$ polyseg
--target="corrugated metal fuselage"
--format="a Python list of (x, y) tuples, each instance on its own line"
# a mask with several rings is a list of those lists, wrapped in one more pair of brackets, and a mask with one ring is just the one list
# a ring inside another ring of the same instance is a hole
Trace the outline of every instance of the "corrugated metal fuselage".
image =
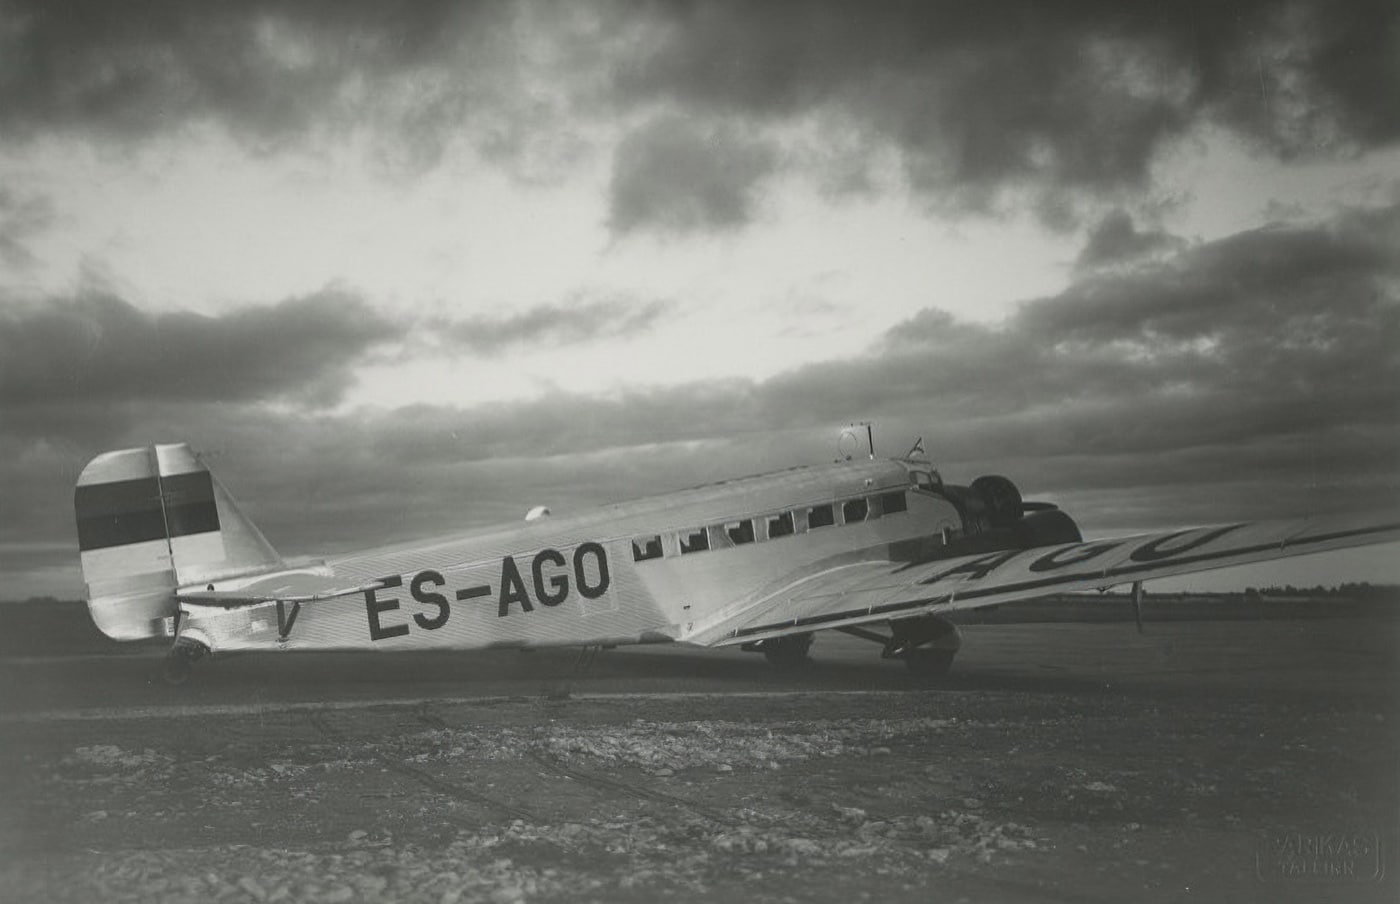
[[(938, 537), (963, 525), (956, 508), (940, 495), (913, 490), (908, 467), (898, 461), (855, 461), (751, 477), (605, 507), (594, 511), (334, 558), (318, 569), (318, 580), (333, 579), (338, 586), (374, 588), (297, 605), (269, 603), (232, 608), (181, 603), (179, 636), (218, 651), (242, 649), (367, 649), (382, 650), (639, 643), (689, 640), (735, 612), (854, 562), (890, 561), (896, 544)], [(255, 593), (295, 584), (295, 574), (283, 573), (218, 585), (251, 587)]]

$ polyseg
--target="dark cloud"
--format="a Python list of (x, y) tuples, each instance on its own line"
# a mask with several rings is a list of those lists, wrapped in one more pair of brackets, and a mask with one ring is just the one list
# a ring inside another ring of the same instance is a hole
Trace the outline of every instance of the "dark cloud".
[(708, 126), (678, 117), (662, 117), (649, 122), (625, 137), (616, 151), (609, 201), (611, 230), (620, 235), (644, 229), (673, 234), (733, 229), (747, 224), (752, 217), (759, 184), (778, 164), (775, 149), (728, 126)]
[(269, 139), (306, 128), (333, 100), (355, 70), (372, 78), (377, 72), (409, 69), (433, 54), (451, 17), (449, 4), (407, 4), (396, 16), (363, 4), (304, 4), (288, 7), (258, 2), (234, 2), (199, 8), (177, 2), (140, 2), (119, 8), (98, 2), (60, 2), (5, 4), (2, 52), (6, 62), (0, 82), (0, 108), (9, 131), (75, 127), (94, 128), (117, 135), (142, 135), (174, 128), (192, 119), (219, 118)]
[(277, 545), (289, 552), (327, 552), (519, 517), (530, 504), (550, 504), (560, 511), (836, 455), (835, 430), (854, 419), (872, 419), (880, 453), (897, 455), (919, 434), (950, 480), (965, 482), (982, 473), (1008, 473), (1032, 496), (1060, 502), (1094, 532), (1400, 505), (1400, 209), (1347, 212), (1325, 224), (1256, 230), (1082, 277), (1059, 295), (1031, 301), (1001, 325), (970, 324), (931, 309), (896, 327), (860, 358), (808, 365), (766, 381), (721, 380), (592, 397), (558, 391), (537, 400), (458, 409), (426, 405), (334, 416), (282, 411), (250, 401), (213, 404), (169, 394), (144, 403), (52, 396), (45, 421), (8, 419), (0, 443), (0, 484), (5, 494), (0, 544), (55, 544), (71, 538), (70, 487), (83, 462), (102, 449), (184, 439), (197, 444)]
[[(997, 442), (1023, 435), (1027, 450), (1056, 455), (1077, 451), (1143, 454), (1198, 445), (1246, 443), (1264, 438), (1354, 427), (1394, 432), (1400, 410), (1400, 299), (1395, 291), (1400, 268), (1400, 206), (1385, 210), (1346, 214), (1327, 226), (1261, 229), (1185, 250), (1168, 260), (1083, 278), (1059, 295), (1027, 303), (1005, 324), (995, 327), (959, 323), (930, 311), (891, 331), (875, 368), (888, 372), (884, 385), (925, 390), (929, 409), (978, 422), (974, 434), (995, 425)], [(818, 394), (841, 404), (839, 378)], [(853, 388), (867, 385), (867, 380), (846, 380)]]
[[(256, 153), (275, 152), (304, 145), (339, 146), (355, 135), (367, 135), (375, 161), (396, 173), (434, 165), (449, 145), (463, 139), (509, 170), (521, 167), (536, 180), (572, 159), (576, 138), (554, 132), (566, 102), (534, 88), (547, 77), (548, 55), (533, 52), (536, 35), (516, 4), (437, 1), (405, 3), (327, 0), (290, 4), (251, 0), (197, 6), (172, 0), (143, 0), (118, 7), (92, 0), (12, 1), (0, 5), (0, 129), (10, 142), (53, 133), (95, 136), (108, 145), (182, 133), (192, 125), (215, 124)], [(559, 15), (540, 40), (567, 29), (571, 17)]]
[[(1252, 329), (1264, 340), (1291, 349), (1309, 347), (1324, 348), (1336, 338), (1327, 331), (1342, 328), (1359, 329), (1366, 323), (1382, 337), (1394, 316), (1394, 278), (1400, 271), (1400, 206), (1351, 212), (1322, 227), (1264, 227), (1194, 248), (1165, 261), (1128, 272), (1087, 277), (1052, 304), (1027, 305), (1022, 311), (1028, 330), (1061, 343), (1100, 344), (1110, 340), (1149, 344), (1211, 341), (1234, 334), (1242, 344)], [(1260, 342), (1250, 352), (1263, 353)]]
[(361, 0), (283, 4), (246, 0), (210, 5), (153, 0), (115, 5), (87, 0), (11, 0), (0, 6), (0, 133), (11, 142), (58, 132), (131, 142), (212, 122), (260, 152), (366, 134), (377, 159), (396, 170), (432, 165), (457, 141), (523, 179), (548, 182), (589, 156), (598, 123), (644, 121), (615, 154), (611, 210), (616, 231), (729, 229), (746, 223), (761, 179), (781, 166), (815, 167), (819, 186), (838, 193), (878, 187), (871, 163), (893, 147), (908, 183), (933, 207), (992, 212), (1026, 203), (1050, 224), (1070, 227), (1083, 214), (1079, 201), (1143, 190), (1164, 145), (1215, 125), (1280, 158), (1347, 157), (1400, 139), (1400, 112), (1391, 87), (1400, 82), (1400, 8), (1386, 0), (1240, 0), (1227, 4), (1162, 4), (1145, 0), (1079, 0), (1050, 4), (1021, 0), (984, 4), (939, 0), (872, 3), (714, 0), (649, 5), (425, 2), (384, 4)]
[(1120, 208), (1107, 213), (1090, 232), (1087, 244), (1076, 261), (1077, 268), (1084, 269), (1137, 263), (1144, 257), (1180, 250), (1187, 243), (1183, 239), (1158, 230), (1137, 230), (1130, 214)]
[(711, 115), (791, 121), (815, 112), (883, 137), (900, 150), (911, 183), (936, 204), (975, 210), (996, 209), (1009, 189), (1031, 188), (1048, 219), (1073, 219), (1063, 193), (1143, 188), (1158, 148), (1202, 122), (1218, 123), (1281, 157), (1347, 154), (1400, 139), (1400, 112), (1389, 87), (1400, 81), (1400, 55), (1394, 51), (1400, 11), (1393, 3), (1249, 2), (1164, 6), (1156, 2), (962, 3), (949, 1), (868, 4), (704, 2), (658, 6), (658, 38), (618, 70), (618, 90), (634, 104), (666, 103)]
[(269, 306), (243, 308), (218, 317), (187, 313), (147, 313), (112, 295), (93, 294), (0, 313), (0, 404), (12, 418), (23, 408), (45, 410), (45, 406), (73, 401), (110, 403), (167, 399), (221, 401), (286, 398), (328, 402), (338, 400), (351, 379), (351, 370), (375, 345), (401, 336), (403, 329), (375, 313), (356, 295), (329, 290)]
[(641, 302), (626, 298), (593, 299), (579, 296), (569, 303), (540, 305), (501, 317), (479, 316), (433, 323), (430, 328), (447, 349), (463, 348), (479, 354), (494, 355), (518, 346), (554, 346), (578, 344), (606, 338), (633, 336), (645, 331), (671, 310), (672, 304), (660, 301)]

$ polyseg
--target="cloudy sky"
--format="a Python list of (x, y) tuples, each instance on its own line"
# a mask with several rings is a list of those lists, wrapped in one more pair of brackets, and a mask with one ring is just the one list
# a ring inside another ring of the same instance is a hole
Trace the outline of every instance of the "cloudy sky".
[[(511, 518), (542, 502), (557, 511), (835, 456), (842, 424), (873, 420), (879, 453), (899, 454), (920, 435), (950, 481), (996, 471), (1072, 511), (1090, 534), (1400, 503), (1400, 8), (1391, 2), (744, 3), (18, 2), (0, 1), (0, 597), (80, 594), (70, 488), (83, 463), (102, 450), (165, 440), (194, 443), (284, 554), (326, 553)], [(1399, 579), (1392, 549), (1267, 573), (1291, 580)]]

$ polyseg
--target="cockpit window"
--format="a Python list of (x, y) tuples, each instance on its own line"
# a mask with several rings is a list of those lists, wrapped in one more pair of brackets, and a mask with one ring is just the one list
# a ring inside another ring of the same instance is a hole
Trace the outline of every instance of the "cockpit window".
[(770, 516), (767, 520), (767, 538), (772, 539), (792, 535), (794, 531), (794, 524), (793, 513), (789, 511)]
[(830, 526), (835, 523), (833, 506), (829, 504), (814, 506), (808, 509), (808, 516), (807, 520), (809, 528), (816, 528)]

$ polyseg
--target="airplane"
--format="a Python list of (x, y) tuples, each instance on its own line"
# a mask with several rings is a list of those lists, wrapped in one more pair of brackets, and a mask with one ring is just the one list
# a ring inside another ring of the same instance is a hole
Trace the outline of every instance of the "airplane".
[(102, 632), (117, 640), (169, 639), (162, 677), (173, 685), (187, 681), (193, 662), (211, 653), (252, 650), (388, 650), (589, 647), (672, 642), (759, 651), (778, 667), (804, 663), (816, 631), (837, 630), (869, 640), (922, 676), (946, 674), (962, 641), (952, 613), (1016, 600), (1130, 584), (1140, 613), (1142, 583), (1148, 579), (1400, 539), (1400, 512), (1230, 523), (1085, 542), (1074, 518), (1051, 503), (1026, 501), (1011, 479), (989, 474), (963, 486), (946, 483), (918, 444), (900, 459), (853, 458), (735, 479), (556, 517), (537, 507), (526, 521), (302, 563), (283, 560), (188, 443), (125, 448), (97, 456), (81, 472), (74, 492), (78, 539), (90, 615)]

